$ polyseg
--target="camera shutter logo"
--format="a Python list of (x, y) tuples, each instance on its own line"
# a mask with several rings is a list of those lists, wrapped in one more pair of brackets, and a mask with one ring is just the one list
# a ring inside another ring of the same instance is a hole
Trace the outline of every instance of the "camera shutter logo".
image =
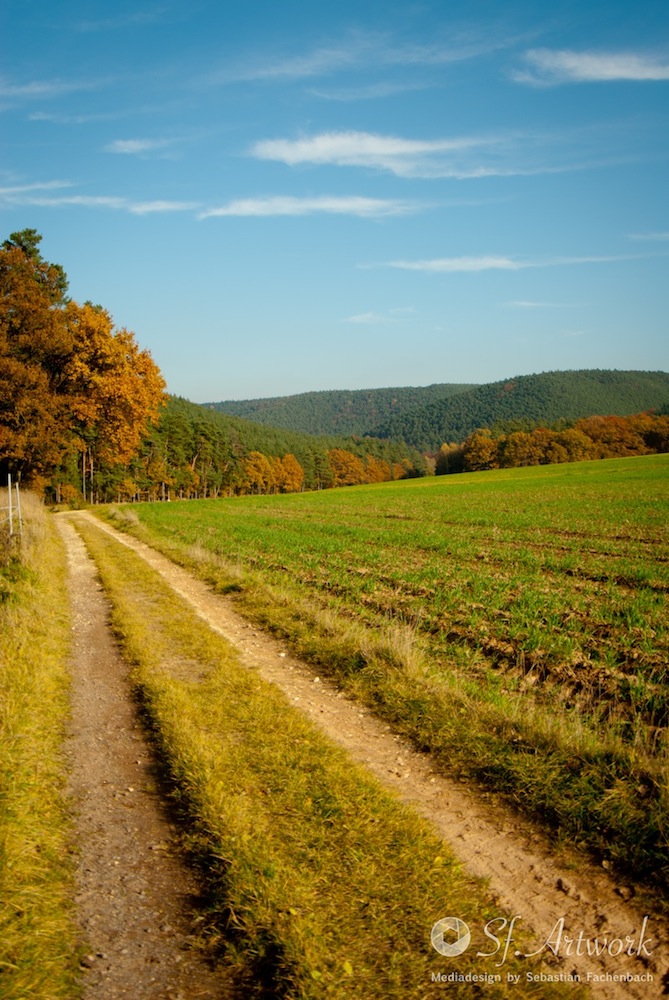
[[(441, 919), (434, 924), (431, 933), (431, 942), (436, 951), (447, 957), (456, 957), (465, 952), (471, 943), (471, 934), (466, 923), (457, 917), (447, 917)], [(443, 937), (448, 934), (448, 941)], [(453, 940), (453, 931), (456, 936)]]

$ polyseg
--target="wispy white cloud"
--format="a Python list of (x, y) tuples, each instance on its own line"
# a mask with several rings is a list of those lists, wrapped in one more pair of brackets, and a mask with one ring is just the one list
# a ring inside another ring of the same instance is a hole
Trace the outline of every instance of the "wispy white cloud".
[(196, 202), (161, 200), (137, 201), (119, 196), (74, 194), (58, 196), (38, 195), (31, 193), (35, 190), (72, 186), (65, 182), (49, 182), (45, 184), (17, 186), (12, 188), (0, 188), (0, 202), (15, 205), (30, 205), (50, 208), (73, 207), (100, 208), (124, 211), (137, 215), (143, 215), (170, 212), (194, 211), (200, 207)]
[(410, 314), (415, 313), (415, 307), (396, 307), (383, 312), (370, 311), (349, 316), (344, 319), (344, 322), (359, 325), (374, 325), (400, 322)]
[(318, 48), (309, 53), (276, 60), (264, 59), (229, 68), (214, 75), (211, 82), (235, 82), (268, 81), (281, 79), (294, 80), (306, 79), (326, 75), (339, 70), (354, 67), (358, 60), (357, 47), (342, 45)]
[(414, 202), (353, 196), (326, 196), (301, 198), (282, 196), (234, 200), (222, 206), (204, 207), (201, 202), (163, 199), (137, 200), (122, 196), (72, 193), (59, 195), (50, 195), (43, 192), (75, 186), (70, 181), (51, 181), (9, 185), (0, 188), (0, 203), (18, 205), (33, 205), (43, 207), (81, 207), (115, 209), (137, 215), (193, 211), (201, 219), (213, 217), (245, 217), (308, 216), (318, 214), (345, 215), (371, 219), (376, 219), (407, 214), (421, 210), (425, 206)]
[(508, 48), (523, 40), (523, 36), (512, 36), (492, 28), (479, 32), (465, 31), (455, 35), (447, 42), (436, 41), (430, 45), (405, 43), (400, 45), (385, 44), (380, 47), (380, 62), (390, 66), (440, 66), (480, 58)]
[(125, 155), (136, 155), (140, 156), (160, 150), (165, 149), (175, 144), (178, 140), (165, 138), (153, 139), (146, 138), (144, 139), (115, 140), (104, 147), (104, 150), (111, 153)]
[[(278, 161), (293, 166), (302, 164), (352, 166), (386, 170), (400, 176), (419, 176), (471, 175), (472, 171), (462, 171), (444, 162), (444, 158), (499, 143), (500, 139), (485, 137), (461, 137), (433, 140), (418, 140), (358, 131), (323, 132), (314, 136), (295, 139), (272, 139), (259, 141), (252, 146), (250, 154), (259, 159)], [(474, 173), (482, 174), (485, 168), (475, 168)]]
[(528, 69), (516, 71), (511, 75), (517, 82), (540, 86), (551, 86), (565, 83), (584, 82), (631, 81), (656, 81), (669, 80), (669, 58), (631, 52), (606, 53), (602, 52), (538, 49), (525, 52), (524, 59)]
[(388, 33), (352, 32), (341, 40), (315, 47), (305, 52), (278, 57), (268, 52), (255, 58), (248, 54), (236, 65), (227, 65), (204, 78), (204, 84), (220, 84), (255, 81), (292, 80), (296, 81), (328, 76), (345, 70), (394, 67), (439, 66), (478, 58), (518, 43), (520, 39), (492, 29), (486, 32), (464, 31), (453, 35), (446, 41), (437, 40), (430, 44), (395, 43)]
[(87, 115), (71, 115), (43, 112), (41, 111), (32, 113), (28, 115), (28, 120), (33, 121), (41, 121), (61, 125), (76, 125), (99, 121), (112, 120), (119, 116), (115, 113)]
[[(459, 136), (425, 140), (351, 130), (326, 132), (294, 139), (281, 138), (260, 140), (252, 145), (249, 152), (255, 158), (280, 162), (290, 166), (304, 165), (357, 167), (386, 171), (405, 178), (434, 178), (473, 179), (492, 177), (530, 176), (586, 169), (604, 164), (600, 153), (597, 160), (587, 159), (588, 139), (571, 133), (552, 134), (515, 131), (504, 134)], [(553, 163), (545, 162), (548, 154), (553, 158)], [(564, 163), (555, 163), (556, 156), (560, 156)]]
[(660, 232), (639, 233), (633, 234), (629, 234), (628, 238), (632, 240), (641, 241), (651, 241), (660, 242), (669, 240), (669, 231), (662, 231)]
[(150, 113), (147, 109), (134, 107), (126, 109), (107, 112), (98, 112), (87, 114), (68, 114), (53, 112), (36, 111), (28, 115), (28, 120), (32, 121), (43, 122), (59, 125), (80, 125), (92, 123), (111, 121), (117, 121), (124, 118), (135, 117), (139, 114)]
[(21, 99), (46, 99), (55, 98), (70, 93), (97, 89), (106, 84), (107, 80), (97, 79), (68, 81), (59, 79), (51, 80), (35, 80), (25, 83), (12, 83), (0, 77), (0, 97), (14, 100)]
[(42, 182), (32, 182), (27, 184), (13, 185), (4, 187), (0, 187), (0, 196), (5, 198), (23, 196), (27, 193), (31, 192), (67, 188), (72, 186), (71, 182), (56, 180)]
[(430, 259), (413, 261), (405, 260), (397, 260), (388, 262), (388, 266), (399, 269), (415, 271), (421, 271), (437, 273), (474, 272), (489, 270), (518, 270), (528, 265), (508, 257), (494, 256), (486, 256), (474, 257), (462, 256), (464, 257)]
[(505, 256), (484, 256), (472, 257), (468, 256), (419, 260), (397, 260), (387, 262), (385, 266), (405, 270), (438, 273), (477, 272), (492, 270), (516, 271), (531, 268), (540, 268), (591, 263), (613, 262), (639, 258), (643, 255), (598, 255), (596, 256), (577, 256), (538, 258), (521, 258)]
[(352, 315), (346, 318), (343, 322), (359, 325), (375, 325), (387, 322), (387, 317), (382, 314), (371, 311), (368, 312)]
[(541, 301), (523, 300), (513, 300), (499, 304), (504, 308), (533, 309), (575, 308), (577, 306), (572, 303), (562, 303)]
[(427, 83), (407, 82), (392, 82), (388, 81), (359, 86), (322, 88), (309, 88), (308, 93), (321, 99), (338, 102), (350, 102), (379, 99), (393, 96), (397, 94), (427, 89), (431, 85)]
[(139, 10), (117, 16), (95, 20), (84, 20), (77, 22), (74, 26), (75, 30), (82, 33), (94, 33), (135, 27), (146, 24), (154, 24), (162, 20), (168, 11), (168, 7), (157, 7), (144, 10)]
[(134, 202), (127, 202), (127, 208), (132, 214), (143, 215), (170, 212), (175, 212), (194, 211), (200, 207), (197, 202), (187, 201), (153, 200), (154, 201)]
[(358, 196), (325, 196), (300, 198), (289, 196), (268, 197), (233, 200), (225, 205), (204, 210), (198, 215), (202, 219), (212, 217), (232, 217), (303, 216), (322, 214), (350, 215), (368, 218), (380, 218), (390, 216), (405, 215), (419, 210), (420, 206), (415, 203), (406, 201), (370, 198)]
[(264, 140), (255, 144), (251, 152), (260, 159), (280, 160), (291, 165), (307, 162), (312, 163), (333, 163), (339, 165), (368, 165), (388, 167), (394, 167), (399, 159), (439, 152), (459, 150), (492, 141), (475, 138), (464, 138), (428, 141), (404, 139), (400, 137), (355, 131), (325, 133), (296, 140)]
[[(135, 119), (139, 116), (149, 116), (153, 118), (176, 109), (181, 110), (180, 101), (170, 101), (156, 104), (150, 103), (139, 105), (135, 103), (107, 111), (93, 111), (81, 114), (77, 114), (53, 111), (49, 112), (41, 110), (30, 113), (27, 118), (31, 121), (40, 121), (60, 125), (80, 125), (99, 122), (118, 121), (130, 118)], [(132, 142), (145, 140), (119, 140), (123, 142)], [(169, 141), (183, 141), (175, 138)]]

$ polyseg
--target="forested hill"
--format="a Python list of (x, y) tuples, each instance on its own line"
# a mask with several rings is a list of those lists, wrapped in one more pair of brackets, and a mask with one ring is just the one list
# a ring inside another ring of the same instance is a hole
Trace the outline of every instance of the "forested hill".
[(202, 404), (210, 409), (263, 424), (303, 433), (326, 435), (369, 435), (372, 428), (394, 421), (401, 421), (403, 416), (417, 407), (446, 399), (476, 387), (469, 384), (435, 384), (425, 387), (405, 387), (359, 390), (340, 390), (309, 392), (289, 396)]
[(597, 370), (551, 372), (517, 377), (487, 385), (435, 384), (425, 387), (403, 387), (363, 390), (338, 390), (303, 393), (289, 396), (203, 404), (205, 408), (277, 428), (315, 435), (360, 435), (400, 440), (424, 452), (436, 452), (443, 442), (461, 442), (476, 428), (500, 425), (528, 426), (538, 423), (552, 424), (561, 420), (571, 421), (594, 415), (627, 415), (661, 407), (669, 403), (669, 373), (663, 372)]
[(520, 376), (504, 381), (483, 385), (447, 399), (430, 402), (367, 429), (367, 433), (378, 437), (401, 439), (423, 451), (436, 451), (444, 442), (461, 442), (477, 428), (508, 424), (514, 426), (556, 423), (563, 419), (568, 421), (595, 415), (628, 415), (652, 409), (660, 409), (669, 402), (669, 374), (665, 372), (579, 370)]

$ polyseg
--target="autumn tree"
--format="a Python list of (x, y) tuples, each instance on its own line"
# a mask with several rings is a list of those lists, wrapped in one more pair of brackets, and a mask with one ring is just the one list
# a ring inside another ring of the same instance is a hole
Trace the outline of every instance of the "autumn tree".
[(567, 455), (566, 461), (571, 462), (582, 461), (590, 459), (594, 457), (593, 446), (592, 441), (579, 429), (573, 427), (557, 432), (555, 439), (555, 443), (563, 448)]
[(58, 464), (61, 455), (68, 445), (67, 404), (60, 391), (62, 369), (73, 350), (72, 338), (62, 320), (66, 283), (61, 269), (42, 260), (36, 247), (40, 239), (33, 229), (14, 234), (0, 248), (0, 470), (41, 480)]
[(669, 452), (669, 415), (661, 413), (650, 413), (646, 412), (631, 416), (628, 419), (634, 429), (642, 438), (647, 448), (652, 452), (661, 453)]
[(247, 492), (259, 494), (268, 493), (272, 491), (276, 481), (275, 474), (272, 464), (265, 455), (257, 451), (251, 451), (243, 464), (244, 474), (243, 485)]
[(303, 468), (292, 453), (287, 453), (281, 461), (281, 477), (279, 483), (280, 490), (287, 493), (300, 492), (303, 488), (305, 476)]
[(392, 473), (390, 465), (387, 461), (368, 455), (365, 464), (365, 472), (366, 482), (370, 483), (390, 481), (392, 477)]
[(485, 428), (476, 431), (467, 438), (463, 445), (464, 471), (481, 471), (499, 467), (499, 458), (500, 442), (494, 439), (489, 429)]
[(6, 471), (14, 471), (34, 485), (44, 485), (49, 477), (62, 477), (72, 464), (72, 454), (81, 454), (89, 478), (98, 463), (123, 468), (137, 451), (149, 424), (156, 419), (164, 395), (165, 381), (148, 353), (139, 349), (132, 334), (126, 330), (115, 331), (107, 311), (88, 303), (81, 307), (66, 297), (67, 281), (62, 267), (43, 261), (38, 247), (41, 237), (33, 229), (12, 234), (0, 249), (0, 462)]
[(362, 460), (346, 449), (334, 448), (327, 452), (332, 470), (334, 486), (343, 486), (361, 484), (366, 481), (365, 470)]
[(124, 329), (115, 331), (110, 315), (103, 309), (88, 303), (82, 306), (70, 301), (64, 308), (63, 320), (72, 337), (73, 350), (63, 370), (62, 387), (67, 395), (72, 418), (71, 425), (80, 449), (92, 473), (94, 463), (125, 466), (138, 450), (148, 424), (157, 419), (165, 384), (161, 374), (148, 353), (139, 349), (132, 334)]
[(541, 465), (544, 454), (543, 441), (533, 433), (518, 431), (508, 435), (504, 442), (500, 464), (504, 467), (520, 467)]
[(639, 455), (647, 453), (648, 449), (642, 436), (634, 427), (629, 418), (612, 416), (594, 416), (577, 421), (574, 428), (586, 435), (592, 443), (591, 450), (593, 458), (602, 458), (619, 457), (629, 455)]

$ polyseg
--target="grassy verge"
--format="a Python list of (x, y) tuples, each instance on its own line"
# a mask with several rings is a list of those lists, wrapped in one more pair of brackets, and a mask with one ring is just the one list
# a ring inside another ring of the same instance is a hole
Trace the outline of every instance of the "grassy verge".
[(65, 559), (53, 525), (35, 497), (23, 496), (24, 532), (21, 545), (0, 539), (0, 996), (5, 1000), (69, 1000), (78, 995), (75, 932), (72, 908), (72, 867), (68, 849), (70, 831), (62, 785), (63, 763), (61, 755), (64, 722), (68, 709), (67, 661), (69, 638), (69, 624), (65, 583)]
[[(240, 665), (232, 648), (191, 610), (138, 556), (86, 522), (78, 525), (112, 601), (114, 626), (133, 669), (136, 686), (152, 724), (154, 736), (191, 825), (191, 845), (203, 864), (211, 901), (211, 940), (223, 953), (244, 996), (289, 997), (294, 1000), (325, 997), (394, 998), (443, 996), (443, 984), (432, 977), (455, 968), (430, 946), (430, 928), (440, 917), (456, 914), (472, 928), (473, 946), (456, 961), (462, 981), (449, 984), (449, 995), (469, 998), (479, 993), (471, 977), (485, 977), (487, 997), (507, 996), (506, 973), (521, 973), (520, 959), (509, 958), (503, 968), (494, 966), (500, 957), (477, 957), (475, 944), (488, 955), (492, 950), (481, 929), (489, 918), (499, 915), (479, 885), (468, 879), (427, 824), (402, 806), (307, 721), (277, 689)], [(526, 981), (523, 975), (515, 994), (542, 997), (565, 995), (565, 987)]]
[(442, 762), (444, 770), (477, 779), (503, 792), (565, 840), (584, 848), (631, 877), (668, 887), (669, 794), (663, 700), (666, 696), (667, 591), (663, 513), (667, 508), (666, 455), (655, 458), (484, 474), (311, 495), (165, 505), (141, 505), (111, 512), (113, 521), (196, 571), (218, 589), (232, 592), (240, 611), (286, 638), (300, 655), (313, 661)]

